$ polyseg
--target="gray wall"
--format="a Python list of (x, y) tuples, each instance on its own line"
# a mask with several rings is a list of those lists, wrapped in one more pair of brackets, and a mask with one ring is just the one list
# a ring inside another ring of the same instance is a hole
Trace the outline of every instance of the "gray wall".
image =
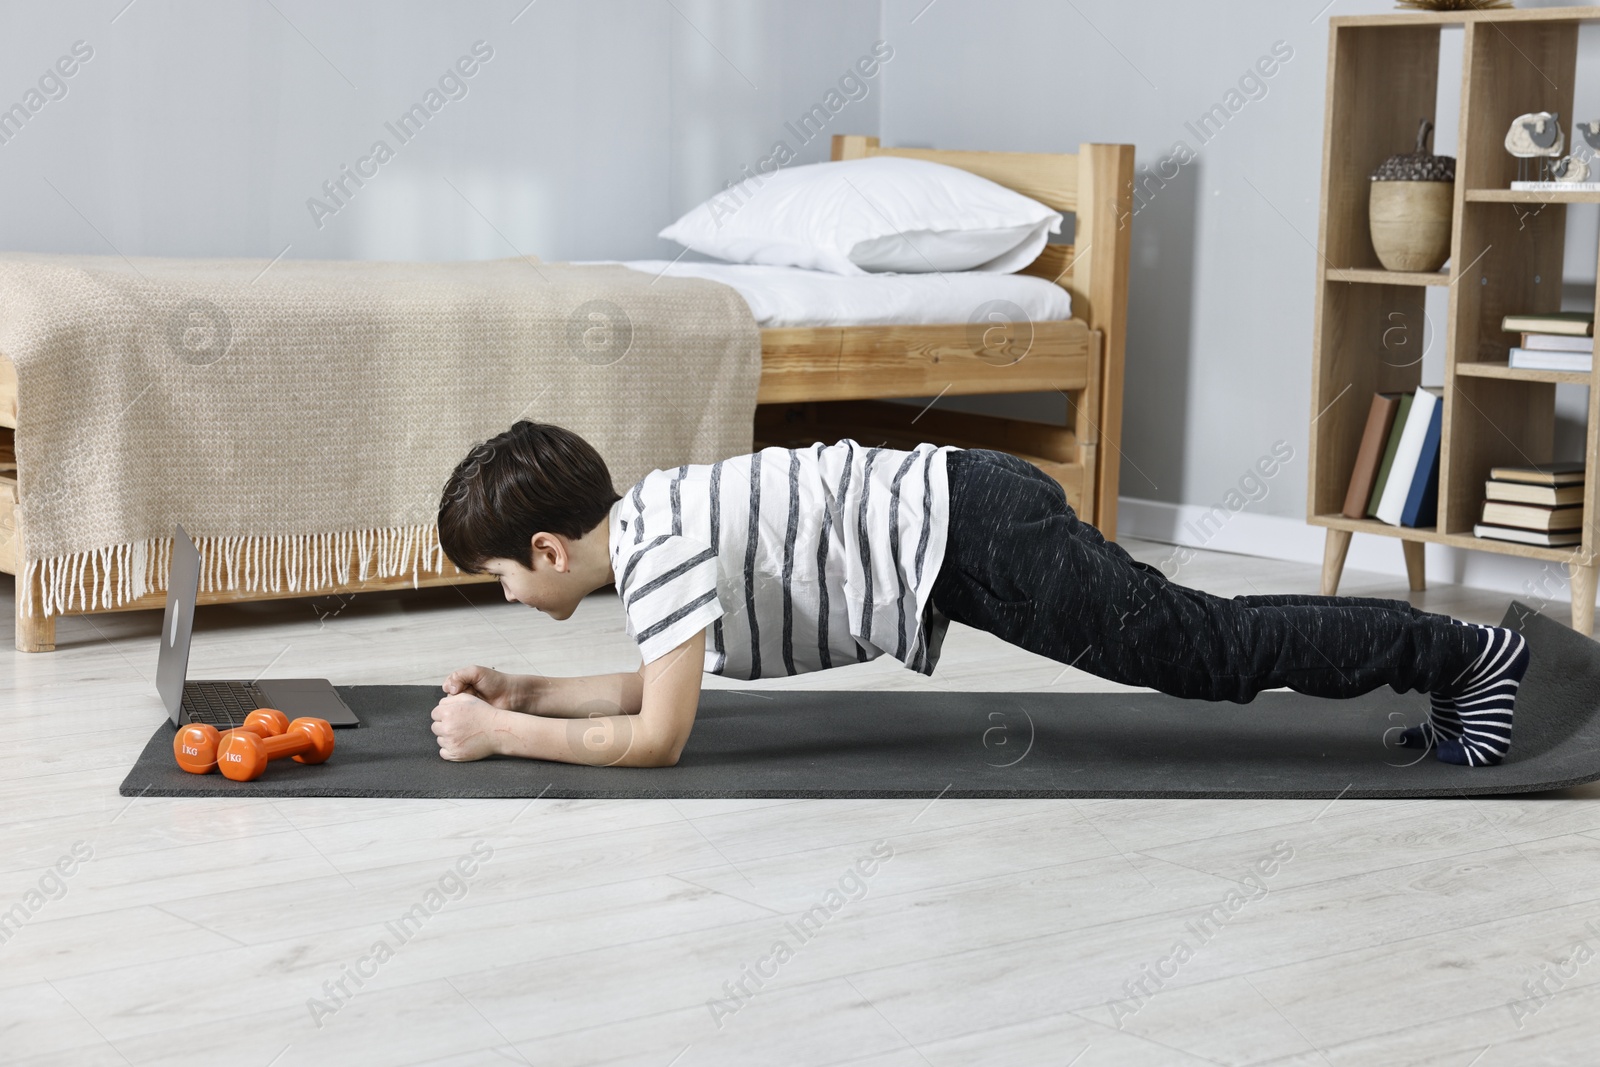
[[(1143, 185), (1135, 225), (1121, 488), (1125, 496), (1201, 505), (1216, 503), (1279, 438), (1297, 450), (1252, 511), (1303, 516), (1318, 193), (1328, 15), (1391, 10), (1390, 0), (1230, 0), (1204, 4), (1146, 0), (558, 0), (432, 3), (278, 0), (105, 0), (54, 4), (0, 0), (0, 107), (17, 100), (79, 39), (95, 53), (0, 151), (0, 249), (138, 255), (462, 259), (532, 253), (548, 259), (676, 256), (654, 232), (787, 140), (801, 163), (826, 158), (826, 137), (801, 146), (783, 124), (809, 110), (880, 36), (895, 49), (865, 98), (846, 105), (827, 132), (877, 132), (889, 144), (1039, 151), (1069, 151), (1081, 141), (1131, 141), (1153, 172), (1181, 139), (1196, 157)], [(386, 129), (480, 39), (495, 56), (404, 146)], [(1189, 127), (1281, 41), (1293, 52), (1206, 144)], [(396, 154), (318, 228), (305, 202), (383, 138)], [(1573, 209), (1567, 278), (1593, 281), (1597, 211)], [(1447, 34), (1437, 150), (1453, 151), (1458, 34)], [(1561, 450), (1582, 449), (1582, 392), (1563, 386)], [(1062, 402), (1056, 396), (990, 401), (987, 409), (1058, 418)], [(1579, 116), (1600, 115), (1600, 80), (1579, 80)], [(1600, 69), (1600, 42), (1585, 32), (1583, 67)], [(1425, 364), (1425, 381), (1441, 381), (1436, 343)]]
[[(14, 103), (79, 39), (94, 54), (0, 151), (0, 249), (172, 256), (276, 256), (288, 245), (290, 258), (471, 259), (529, 253), (546, 259), (673, 256), (679, 248), (653, 235), (786, 137), (805, 163), (827, 158), (826, 137), (803, 146), (782, 125), (814, 105), (880, 34), (877, 3), (679, 0), (523, 0), (468, 3), (284, 0), (118, 0), (55, 4), (8, 0), (0, 12), (0, 108)], [(481, 39), (494, 53), (405, 145), (386, 129)], [(382, 138), (395, 154), (319, 226), (305, 204), (346, 165), (354, 167)], [(881, 76), (832, 120), (841, 129), (871, 132), (878, 124)]]

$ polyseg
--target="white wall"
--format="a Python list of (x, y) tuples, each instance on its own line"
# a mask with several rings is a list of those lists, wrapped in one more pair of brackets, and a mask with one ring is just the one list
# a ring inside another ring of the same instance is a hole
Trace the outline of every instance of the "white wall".
[[(877, 3), (681, 0), (508, 0), (466, 3), (282, 0), (120, 0), (54, 4), (9, 0), (0, 4), (0, 108), (19, 100), (75, 41), (87, 41), (94, 54), (0, 151), (0, 249), (175, 256), (277, 256), (287, 245), (292, 258), (463, 259), (532, 254), (551, 259), (669, 256), (679, 250), (653, 234), (785, 137), (783, 122), (807, 110), (879, 35)], [(385, 129), (481, 39), (494, 53), (407, 145)], [(319, 228), (306, 204), (345, 165), (355, 166), (383, 138), (395, 154)], [(879, 79), (834, 119), (841, 130), (872, 132), (878, 126)], [(827, 158), (825, 137), (803, 147), (789, 135), (803, 162)]]

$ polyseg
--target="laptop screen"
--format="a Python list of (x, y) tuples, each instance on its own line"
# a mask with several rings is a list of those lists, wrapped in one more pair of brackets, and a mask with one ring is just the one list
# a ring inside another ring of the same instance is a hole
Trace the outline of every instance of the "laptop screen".
[(198, 589), (200, 565), (197, 549), (181, 525), (175, 527), (167, 587), (167, 598), (160, 639), (160, 648), (157, 671), (157, 688), (174, 724), (178, 724), (181, 711)]

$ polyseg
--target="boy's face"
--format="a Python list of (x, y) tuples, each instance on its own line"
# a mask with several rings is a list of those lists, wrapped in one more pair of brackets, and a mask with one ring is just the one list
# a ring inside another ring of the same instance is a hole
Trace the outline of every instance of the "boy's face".
[(523, 566), (520, 562), (502, 558), (489, 559), (483, 566), (486, 571), (497, 576), (507, 600), (522, 603), (546, 613), (556, 620), (566, 620), (570, 617), (589, 590), (574, 576), (572, 554), (564, 539), (552, 534), (540, 533), (534, 536), (532, 543), (532, 569)]

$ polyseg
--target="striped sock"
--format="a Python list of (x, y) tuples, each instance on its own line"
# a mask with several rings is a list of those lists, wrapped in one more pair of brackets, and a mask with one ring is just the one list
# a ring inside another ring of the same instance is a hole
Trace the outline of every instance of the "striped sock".
[[(1429, 749), (1436, 747), (1441, 741), (1459, 739), (1462, 733), (1462, 725), (1454, 700), (1435, 692), (1430, 695), (1430, 715), (1428, 720), (1418, 726), (1405, 728), (1400, 735), (1398, 743), (1401, 747)], [(1451, 623), (1458, 626), (1470, 625), (1462, 620), (1451, 617)], [(1482, 646), (1481, 639), (1478, 647), (1481, 652)]]
[(1462, 735), (1462, 722), (1454, 701), (1434, 692), (1430, 697), (1430, 714), (1428, 719), (1418, 726), (1405, 728), (1401, 733), (1398, 743), (1401, 747), (1429, 749), (1436, 747), (1448, 740), (1458, 740)]
[[(1433, 716), (1430, 720), (1437, 758), (1443, 762), (1471, 766), (1500, 764), (1510, 746), (1515, 698), (1531, 657), (1527, 643), (1521, 635), (1507, 628), (1470, 624), (1479, 637), (1478, 653), (1471, 665), (1441, 691), (1433, 694)], [(1447, 712), (1439, 712), (1441, 698), (1451, 704)]]

